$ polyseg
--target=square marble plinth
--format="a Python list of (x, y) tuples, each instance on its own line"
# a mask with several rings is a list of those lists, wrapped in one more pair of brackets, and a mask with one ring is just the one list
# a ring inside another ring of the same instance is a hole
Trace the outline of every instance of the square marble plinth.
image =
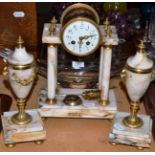
[(11, 119), (12, 115), (14, 115), (17, 111), (6, 112), (1, 116), (2, 118), (3, 133), (4, 141), (5, 144), (11, 144), (23, 142), (34, 141), (45, 140), (46, 136), (46, 131), (44, 129), (42, 120), (38, 112), (39, 111), (35, 109), (33, 110), (26, 110), (26, 112), (30, 114), (32, 117), (32, 122), (28, 123), (30, 124), (22, 125), (17, 125), (13, 123), (12, 123)]
[(115, 143), (131, 145), (135, 146), (144, 147), (150, 147), (151, 143), (151, 139), (152, 133), (151, 135), (152, 125), (152, 121), (150, 117), (151, 116), (143, 115), (139, 115), (139, 116), (143, 121), (143, 126), (139, 128), (130, 128), (125, 126), (122, 121), (124, 117), (128, 116), (130, 114), (128, 113), (118, 112), (115, 116), (113, 125), (111, 133), (109, 135), (109, 140), (111, 143)]
[[(39, 110), (41, 117), (60, 117), (79, 118), (99, 118), (112, 119), (117, 111), (117, 103), (114, 90), (110, 90), (109, 93), (109, 98), (110, 104), (106, 106), (101, 106), (98, 102), (100, 101), (96, 100), (90, 101), (84, 99), (81, 95), (84, 91), (88, 91), (88, 89), (67, 89), (61, 88), (57, 91), (59, 92), (56, 96), (57, 103), (53, 105), (50, 105), (46, 103), (47, 95), (47, 90), (45, 89), (41, 91), (39, 103)], [(82, 104), (77, 106), (68, 106), (63, 103), (63, 99), (64, 99), (66, 95), (70, 95), (72, 94), (77, 95), (81, 98), (82, 102)]]

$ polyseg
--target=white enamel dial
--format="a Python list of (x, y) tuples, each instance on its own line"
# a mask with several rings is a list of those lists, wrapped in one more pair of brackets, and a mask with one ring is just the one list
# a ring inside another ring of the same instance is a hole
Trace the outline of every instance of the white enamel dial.
[(63, 44), (67, 50), (68, 51), (72, 54), (78, 56), (85, 56), (95, 51), (98, 47), (100, 39), (100, 34), (98, 29), (96, 25), (88, 20), (77, 20), (68, 24), (65, 27), (62, 34), (62, 40)]

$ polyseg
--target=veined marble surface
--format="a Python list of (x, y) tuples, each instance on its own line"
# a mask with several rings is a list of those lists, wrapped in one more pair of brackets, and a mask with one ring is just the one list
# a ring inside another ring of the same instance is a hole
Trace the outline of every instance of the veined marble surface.
[[(111, 66), (112, 52), (112, 48), (103, 48), (103, 55), (101, 52), (100, 57), (100, 61), (104, 61), (99, 64), (103, 66), (100, 66), (99, 75), (99, 88), (101, 91), (101, 100), (108, 101), (109, 91), (110, 76)], [(118, 45), (118, 41), (119, 41), (117, 34), (116, 27), (114, 26), (110, 26), (111, 32), (111, 33), (110, 37), (107, 37), (105, 32), (105, 28), (104, 26), (100, 26), (100, 30), (102, 35), (102, 40), (103, 38), (104, 45)], [(101, 51), (102, 53), (102, 50)]]
[(134, 68), (143, 69), (148, 69), (153, 67), (153, 61), (147, 57), (146, 53), (142, 53), (138, 51), (137, 51), (135, 55), (128, 58), (127, 63), (128, 65)]
[(103, 65), (100, 72), (102, 72), (101, 83), (100, 82), (101, 86), (100, 86), (101, 88), (101, 100), (108, 100), (109, 92), (110, 76), (111, 66), (112, 52), (112, 48), (107, 48), (109, 49), (104, 48), (104, 52)]
[(31, 64), (32, 63), (34, 58), (33, 57), (31, 54), (27, 53), (26, 49), (24, 48), (26, 47), (18, 48), (16, 47), (13, 53), (8, 57), (7, 61), (11, 64), (19, 65), (20, 63), (20, 65)]
[[(39, 111), (41, 116), (44, 117), (67, 117), (86, 118), (101, 118), (112, 119), (117, 111), (117, 103), (115, 95), (114, 90), (110, 90), (109, 97), (110, 104), (106, 106), (102, 106), (98, 104), (99, 100), (90, 101), (86, 100), (83, 99), (81, 95), (82, 93), (83, 92), (87, 90), (85, 89), (64, 89), (62, 88), (58, 90), (59, 94), (57, 94), (56, 99), (57, 99), (57, 103), (53, 105), (46, 104), (47, 92), (45, 89), (41, 91), (39, 103)], [(67, 94), (75, 94), (79, 96), (82, 100), (83, 104), (78, 106), (68, 106), (63, 103), (63, 100)]]
[[(150, 83), (153, 79), (152, 78), (152, 72), (148, 73), (135, 73), (126, 69), (126, 86), (128, 94), (131, 100), (135, 102), (140, 100), (141, 98), (144, 94), (148, 88)], [(144, 49), (139, 49), (134, 56), (129, 57), (127, 61), (127, 65), (137, 69), (141, 69), (142, 70), (147, 69), (151, 69), (153, 66), (153, 61), (147, 57), (146, 53), (145, 53)]]
[(49, 23), (45, 23), (44, 26), (43, 31), (42, 42), (45, 43), (52, 44), (50, 43), (61, 44), (60, 34), (61, 30), (61, 24), (57, 24), (56, 29), (55, 35), (50, 35), (49, 30), (51, 24)]
[(139, 128), (135, 128), (133, 129), (125, 126), (122, 121), (124, 117), (128, 116), (130, 114), (128, 113), (118, 112), (115, 116), (111, 133), (109, 135), (109, 141), (113, 143), (125, 144), (129, 145), (138, 146), (146, 147), (150, 147), (151, 143), (152, 131), (152, 121), (150, 117), (151, 116), (143, 115), (139, 115), (139, 116), (143, 121), (144, 122), (143, 126)]
[(152, 78), (152, 73), (144, 74), (140, 74), (134, 73), (130, 71), (126, 70), (126, 86), (128, 94), (132, 102), (133, 101), (139, 101), (144, 94), (148, 88)]
[(31, 123), (24, 125), (17, 125), (15, 124), (10, 120), (12, 116), (16, 113), (17, 113), (17, 111), (5, 112), (3, 116), (3, 124), (7, 125), (5, 127), (5, 128), (9, 135), (9, 132), (14, 133), (26, 132), (39, 131), (43, 130), (43, 124), (41, 119), (37, 110), (33, 109), (35, 110), (27, 110), (25, 111), (33, 117), (31, 118), (33, 118)]
[(116, 27), (114, 25), (110, 25), (111, 33), (111, 37), (110, 38), (106, 38), (105, 27), (104, 25), (101, 25), (99, 26), (103, 40), (103, 43), (104, 41), (106, 45), (109, 44), (114, 45), (118, 45), (119, 39), (117, 33)]
[(13, 123), (12, 123), (11, 119), (12, 115), (13, 115), (18, 112), (17, 111), (5, 112), (3, 116), (2, 117), (3, 133), (5, 144), (20, 142), (31, 141), (33, 141), (41, 139), (45, 139), (46, 137), (46, 131), (44, 129), (42, 120), (37, 110), (35, 109), (31, 110), (27, 110), (26, 112), (30, 114), (32, 117), (32, 122), (28, 123), (30, 124), (22, 125), (17, 125)]
[(99, 73), (98, 84), (99, 82), (98, 87), (100, 91), (101, 89), (101, 85), (103, 72), (103, 68), (102, 70), (104, 63), (104, 57), (105, 51), (104, 53), (104, 48), (102, 45), (100, 48), (100, 62), (99, 67), (99, 71), (98, 75)]
[[(61, 44), (60, 34), (61, 30), (61, 24), (57, 24), (56, 28), (56, 32), (55, 35), (50, 35), (49, 32), (50, 23), (45, 23), (44, 26), (42, 40), (43, 43), (48, 43), (48, 44), (52, 43)], [(118, 37), (116, 27), (112, 25), (111, 27), (110, 25), (111, 29), (111, 38), (113, 38), (113, 40), (110, 39), (109, 41), (111, 42), (112, 40), (113, 44), (113, 45), (117, 45), (118, 43), (118, 39), (119, 41)], [(105, 31), (104, 25), (99, 25), (99, 28), (101, 32), (102, 38), (103, 36), (103, 41), (105, 41), (106, 35), (104, 29)]]
[(23, 71), (24, 70), (15, 70), (9, 67), (8, 69), (9, 73), (9, 82), (17, 98), (26, 98), (28, 95), (31, 89), (34, 82), (35, 81), (33, 81), (27, 85), (24, 86), (17, 82), (15, 77), (16, 75), (19, 79), (23, 80), (27, 79), (26, 80), (32, 77), (33, 76), (35, 76), (32, 74), (36, 74), (34, 72), (34, 68), (27, 69)]
[(55, 98), (56, 90), (57, 84), (56, 86), (57, 82), (57, 58), (58, 60), (57, 55), (57, 47), (53, 47), (55, 46), (51, 47), (48, 47), (48, 71), (47, 76), (48, 82), (47, 86), (48, 84), (48, 97), (49, 99), (53, 99)]

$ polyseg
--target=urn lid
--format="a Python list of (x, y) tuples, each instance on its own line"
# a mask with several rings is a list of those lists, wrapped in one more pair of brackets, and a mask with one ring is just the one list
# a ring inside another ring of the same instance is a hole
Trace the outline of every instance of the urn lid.
[(32, 55), (27, 52), (25, 47), (23, 45), (24, 41), (20, 35), (17, 41), (18, 46), (16, 47), (15, 48), (14, 52), (8, 57), (7, 61), (9, 64), (18, 65), (25, 65), (33, 63), (34, 59)]
[(135, 55), (128, 58), (127, 60), (127, 64), (128, 66), (136, 69), (145, 70), (152, 69), (153, 67), (153, 61), (147, 57), (147, 55), (145, 51), (145, 45), (142, 39), (139, 45), (138, 44), (138, 49)]

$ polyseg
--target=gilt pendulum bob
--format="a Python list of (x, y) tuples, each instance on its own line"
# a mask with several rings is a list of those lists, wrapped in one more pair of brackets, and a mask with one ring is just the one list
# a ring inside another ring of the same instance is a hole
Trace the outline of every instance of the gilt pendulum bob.
[(67, 95), (64, 99), (63, 101), (66, 105), (71, 106), (75, 106), (83, 104), (82, 103), (82, 101), (80, 97), (76, 95)]

